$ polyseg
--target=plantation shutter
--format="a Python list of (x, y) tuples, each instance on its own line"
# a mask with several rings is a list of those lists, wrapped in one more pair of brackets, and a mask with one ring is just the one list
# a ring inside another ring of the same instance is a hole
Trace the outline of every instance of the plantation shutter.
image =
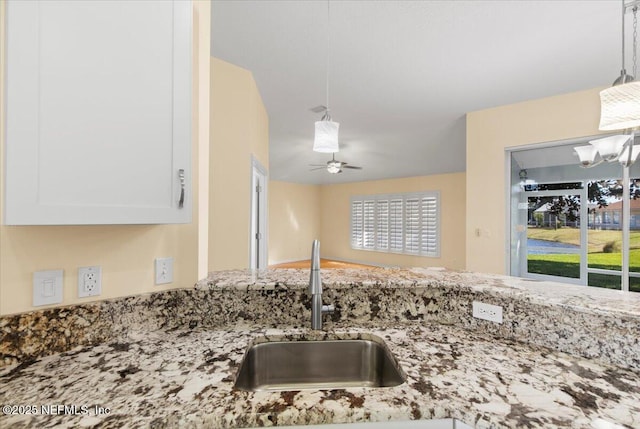
[(363, 224), (364, 226), (363, 231), (364, 235), (363, 242), (363, 247), (366, 249), (375, 249), (375, 200), (368, 200), (364, 202), (364, 219)]
[(402, 253), (409, 254), (435, 257), (439, 256), (439, 194), (435, 192), (414, 193), (385, 195), (353, 196), (351, 200), (351, 246), (355, 249)]
[(420, 200), (417, 198), (411, 198), (406, 200), (405, 207), (405, 252), (410, 253), (419, 253), (420, 249)]
[(389, 217), (389, 250), (399, 252), (403, 251), (403, 201), (400, 199), (390, 200)]
[(361, 248), (363, 244), (363, 201), (352, 201), (351, 225), (352, 229), (351, 234), (351, 242), (352, 246), (357, 248)]
[(387, 250), (389, 246), (389, 200), (378, 200), (376, 203), (377, 220), (376, 237), (376, 248), (380, 250)]
[(437, 201), (436, 197), (431, 196), (429, 197), (423, 197), (421, 201), (421, 236), (420, 253), (424, 255), (433, 256), (438, 255), (438, 218)]

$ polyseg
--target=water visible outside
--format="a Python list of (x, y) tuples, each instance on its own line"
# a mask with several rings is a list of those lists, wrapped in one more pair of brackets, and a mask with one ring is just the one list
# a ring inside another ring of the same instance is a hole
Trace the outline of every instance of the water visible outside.
[(580, 246), (562, 242), (543, 240), (528, 238), (527, 241), (527, 254), (572, 254), (579, 253), (580, 249)]

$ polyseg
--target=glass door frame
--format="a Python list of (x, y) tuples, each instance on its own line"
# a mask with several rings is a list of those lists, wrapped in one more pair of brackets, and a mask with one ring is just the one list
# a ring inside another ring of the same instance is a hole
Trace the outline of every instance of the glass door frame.
[[(528, 144), (504, 148), (505, 171), (505, 216), (506, 220), (505, 251), (505, 271), (508, 275), (524, 277), (528, 271), (526, 266), (527, 260), (526, 244), (522, 247), (521, 231), (514, 221), (520, 208), (520, 204), (515, 196), (514, 188), (518, 187), (519, 178), (512, 169), (513, 153), (521, 151), (543, 149), (559, 146), (574, 146), (580, 144), (585, 144), (592, 139), (605, 137), (612, 134), (599, 134), (563, 140)], [(640, 278), (640, 271), (630, 271), (630, 191), (629, 187), (631, 174), (630, 167), (621, 167), (623, 187), (621, 222), (622, 238), (622, 258), (620, 271), (598, 269), (596, 268), (589, 269), (587, 263), (583, 263), (581, 257), (581, 277), (583, 277), (582, 270), (586, 270), (584, 286), (588, 284), (588, 273), (617, 275), (621, 277), (621, 290), (628, 292), (630, 288), (630, 278)], [(566, 278), (554, 276), (545, 276), (545, 279), (549, 280), (566, 282)], [(587, 195), (580, 200), (587, 201), (587, 205), (581, 203), (581, 210), (588, 210)], [(589, 180), (599, 180), (595, 179), (581, 179), (585, 188)], [(640, 177), (636, 170), (632, 176)], [(633, 166), (640, 165), (640, 158)], [(585, 249), (588, 253), (588, 242)], [(525, 195), (525, 191), (521, 190), (522, 194)]]

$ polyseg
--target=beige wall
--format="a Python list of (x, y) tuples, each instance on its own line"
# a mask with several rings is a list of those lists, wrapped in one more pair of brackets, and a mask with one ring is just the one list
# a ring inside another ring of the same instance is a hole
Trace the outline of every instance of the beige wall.
[[(37, 270), (64, 269), (64, 305), (179, 287), (188, 287), (198, 280), (198, 241), (198, 202), (194, 206), (194, 222), (186, 225), (134, 226), (38, 226), (32, 227), (0, 226), (0, 316), (36, 309), (32, 305), (32, 273)], [(207, 145), (209, 128), (208, 114), (209, 92), (199, 93), (199, 87), (208, 88), (210, 48), (210, 4), (206, 2), (194, 2), (194, 35), (196, 49), (194, 53), (194, 95), (193, 99), (194, 127), (193, 133), (194, 177), (198, 177), (198, 156), (200, 144)], [(102, 269), (102, 296), (95, 298), (77, 298), (77, 268), (90, 265), (100, 265)], [(153, 275), (154, 257), (174, 256), (174, 283), (155, 287)], [(4, 106), (3, 97), (4, 92), (0, 92), (0, 110)], [(4, 27), (0, 36), (0, 45), (4, 44)], [(0, 58), (0, 74), (4, 71), (4, 61)], [(194, 195), (198, 195), (198, 184), (194, 182)], [(0, 144), (0, 154), (4, 153), (3, 140)], [(5, 77), (0, 75), (0, 89)], [(0, 120), (4, 120), (4, 112), (0, 112)]]
[(268, 251), (269, 265), (285, 262), (310, 259), (311, 245), (314, 239), (320, 239), (320, 185), (307, 185), (276, 181), (270, 181), (268, 198), (269, 212), (269, 244)]
[(595, 135), (599, 133), (598, 129), (600, 109), (599, 98), (600, 88), (467, 113), (466, 226), (466, 255), (467, 269), (472, 271), (506, 274), (507, 258), (506, 175), (505, 148)]
[[(465, 216), (465, 173), (460, 173), (425, 176), (322, 186), (320, 191), (321, 217), (321, 252), (323, 257), (385, 265), (404, 266), (440, 266), (462, 270), (465, 266), (465, 238), (464, 234)], [(354, 195), (411, 192), (418, 191), (440, 191), (441, 205), (441, 256), (437, 258), (403, 255), (350, 249), (350, 197)]]
[(251, 72), (216, 58), (211, 58), (211, 119), (209, 229), (209, 270), (248, 268), (250, 264), (249, 255), (251, 160), (252, 154), (267, 170), (269, 165), (268, 154), (268, 116)]

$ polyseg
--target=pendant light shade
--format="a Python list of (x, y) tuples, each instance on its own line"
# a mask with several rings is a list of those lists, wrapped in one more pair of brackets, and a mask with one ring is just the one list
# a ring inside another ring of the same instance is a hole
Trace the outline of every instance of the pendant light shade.
[[(622, 134), (624, 135), (615, 135), (589, 141), (590, 145), (573, 147), (580, 160), (581, 166), (587, 168), (594, 167), (604, 162), (609, 162), (618, 161), (625, 166), (631, 165), (637, 157), (639, 148), (633, 146), (634, 136), (632, 135)], [(629, 147), (633, 147), (630, 158), (629, 155)], [(598, 155), (601, 155), (598, 161), (595, 160)]]
[(328, 120), (315, 121), (315, 136), (314, 140), (313, 151), (325, 153), (334, 153), (339, 151), (338, 135), (339, 129), (339, 123)]
[[(636, 66), (637, 62), (637, 17), (638, 5), (636, 1), (630, 2), (628, 7), (626, 0), (621, 0), (622, 7), (621, 34), (621, 48), (622, 65), (619, 77), (614, 81), (613, 86), (600, 92), (601, 110), (601, 116), (599, 129), (603, 131), (611, 131), (624, 130), (640, 126), (640, 82), (635, 82), (634, 77), (637, 72)], [(627, 74), (625, 67), (625, 15), (628, 9), (633, 10), (633, 75)], [(603, 155), (601, 150), (599, 150), (601, 155)]]
[(628, 135), (615, 135), (590, 141), (589, 143), (594, 146), (597, 151), (604, 160), (609, 162), (618, 159), (621, 152), (625, 143), (629, 140), (630, 136)]
[(601, 118), (599, 128), (601, 130), (621, 130), (640, 126), (640, 82), (631, 82), (609, 88), (600, 92), (601, 108)]
[(591, 165), (594, 161), (598, 152), (597, 148), (593, 145), (587, 145), (583, 146), (573, 147), (578, 156), (583, 167), (587, 167)]

